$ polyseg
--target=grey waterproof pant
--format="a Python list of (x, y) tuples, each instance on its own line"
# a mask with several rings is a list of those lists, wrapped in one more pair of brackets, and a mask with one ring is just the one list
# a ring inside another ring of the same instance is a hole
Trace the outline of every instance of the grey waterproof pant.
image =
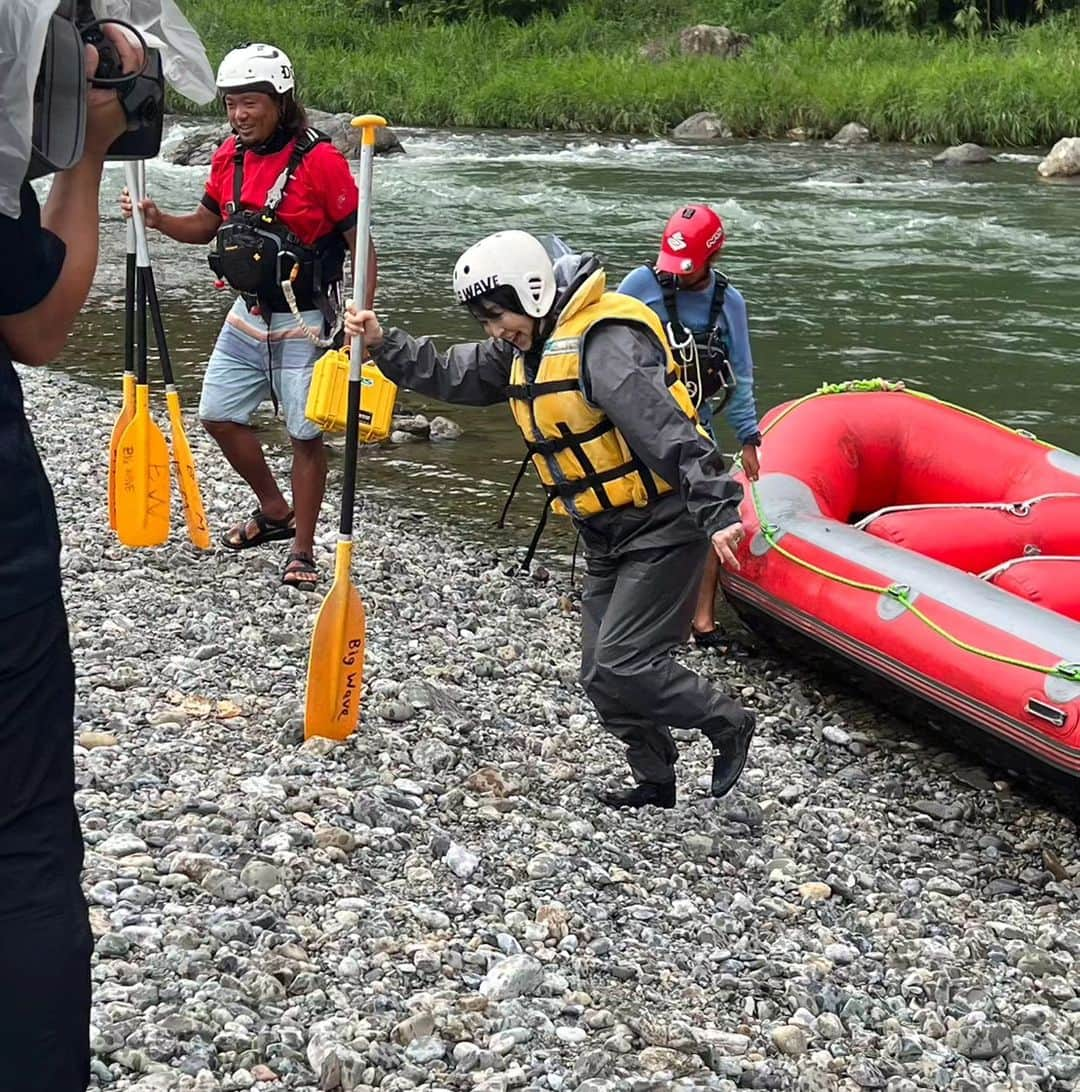
[(705, 679), (679, 664), (670, 653), (687, 639), (709, 541), (703, 540), (612, 555), (589, 555), (582, 599), (582, 655), (581, 682), (607, 730), (625, 743), (632, 773), (638, 782), (669, 782), (674, 780), (677, 749), (668, 727), (699, 730), (711, 740), (718, 740), (743, 723), (747, 711)]

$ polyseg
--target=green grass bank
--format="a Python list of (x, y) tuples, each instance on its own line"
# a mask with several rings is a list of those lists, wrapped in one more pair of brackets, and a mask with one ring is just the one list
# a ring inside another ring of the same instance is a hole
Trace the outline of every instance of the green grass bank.
[[(807, 0), (713, 3), (674, 0), (647, 5), (641, 0), (581, 0), (559, 15), (545, 15), (523, 25), (500, 19), (429, 25), (410, 18), (375, 18), (353, 0), (184, 0), (183, 9), (202, 34), (214, 63), (239, 41), (266, 40), (281, 45), (293, 58), (304, 100), (325, 110), (379, 111), (397, 125), (660, 134), (700, 109), (716, 111), (739, 137), (779, 137), (799, 126), (814, 136), (828, 136), (849, 120), (864, 123), (878, 140), (949, 144), (967, 140), (998, 146), (1046, 145), (1066, 135), (1080, 135), (1080, 9), (1053, 17), (1035, 26), (1000, 30), (992, 36), (965, 37), (939, 30), (921, 34), (864, 30), (828, 33), (820, 29)], [(695, 22), (721, 23), (754, 35), (750, 49), (735, 61), (681, 57), (677, 52), (678, 30)], [(642, 60), (640, 46), (658, 39), (671, 46), (663, 61)]]

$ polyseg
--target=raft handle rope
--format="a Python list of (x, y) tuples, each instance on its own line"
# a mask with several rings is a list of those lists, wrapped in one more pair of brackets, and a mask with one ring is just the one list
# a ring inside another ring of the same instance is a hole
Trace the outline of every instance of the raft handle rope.
[[(910, 586), (902, 583), (879, 585), (855, 580), (827, 570), (792, 553), (780, 544), (778, 539), (779, 527), (766, 519), (757, 483), (750, 483), (751, 494), (761, 533), (770, 547), (789, 561), (817, 575), (845, 586), (887, 597), (898, 603), (944, 640), (963, 651), (1005, 665), (1027, 669), (1046, 676), (1060, 678), (1080, 685), (1080, 663), (1063, 663), (1050, 667), (978, 647), (965, 642), (928, 617), (914, 602)], [(793, 402), (762, 431), (764, 436), (800, 405), (814, 398), (827, 394), (883, 391), (900, 392), (937, 402), (993, 425), (1005, 431), (1023, 434), (989, 418), (921, 392), (908, 390), (903, 382), (893, 382), (879, 378), (823, 385), (816, 391)], [(1031, 436), (1026, 436), (1042, 446), (1053, 449), (1052, 445)], [(741, 456), (733, 464), (741, 467)]]
[(979, 579), (990, 582), (997, 576), (1017, 566), (1022, 566), (1035, 560), (1041, 563), (1065, 562), (1070, 564), (1080, 561), (1080, 559), (1073, 555), (1043, 554), (1037, 547), (1025, 547), (1025, 553), (1021, 556), (1011, 558), (992, 567), (978, 574)]
[(866, 530), (875, 520), (899, 513), (920, 511), (949, 510), (969, 510), (998, 511), (1021, 518), (1029, 516), (1036, 505), (1042, 501), (1056, 499), (1080, 499), (1080, 493), (1068, 492), (1054, 492), (1039, 495), (1023, 501), (1007, 502), (931, 502), (889, 506), (876, 510), (850, 526), (860, 530)]

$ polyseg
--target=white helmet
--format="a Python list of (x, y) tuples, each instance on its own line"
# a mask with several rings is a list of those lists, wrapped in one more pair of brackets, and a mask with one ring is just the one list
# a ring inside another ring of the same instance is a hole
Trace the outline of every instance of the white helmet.
[(217, 73), (216, 84), (218, 91), (222, 93), (239, 91), (245, 89), (273, 91), (279, 94), (284, 94), (293, 90), (295, 85), (292, 65), (288, 56), (277, 47), (263, 43), (254, 43), (231, 50), (222, 60)]
[(551, 259), (540, 241), (530, 234), (519, 230), (506, 230), (489, 235), (466, 250), (457, 261), (453, 276), (454, 292), (459, 303), (464, 304), (501, 286), (508, 286), (514, 289), (524, 313), (537, 319), (547, 315), (555, 301), (556, 283)]

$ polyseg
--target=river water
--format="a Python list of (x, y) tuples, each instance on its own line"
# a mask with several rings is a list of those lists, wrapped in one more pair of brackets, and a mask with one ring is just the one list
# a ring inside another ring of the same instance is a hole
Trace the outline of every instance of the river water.
[[(1042, 183), (1036, 173), (1037, 154), (1007, 154), (991, 165), (958, 170), (934, 166), (926, 149), (887, 146), (842, 150), (807, 144), (745, 143), (710, 146), (530, 134), (417, 132), (401, 134), (408, 154), (375, 161), (374, 230), (381, 257), (377, 307), (389, 323), (446, 340), (474, 338), (477, 327), (452, 301), (449, 276), (459, 251), (493, 229), (512, 227), (559, 234), (576, 247), (601, 254), (613, 283), (635, 264), (654, 255), (661, 227), (672, 209), (685, 202), (708, 201), (722, 213), (730, 236), (720, 265), (749, 301), (759, 411), (830, 381), (875, 376), (893, 377), (1077, 451), (1080, 444), (1080, 187)], [(505, 410), (446, 407), (406, 394), (402, 405), (429, 414), (442, 412), (464, 426), (465, 436), (452, 444), (385, 446), (363, 452), (360, 488), (480, 532), (494, 520), (520, 460), (521, 444)], [(202, 249), (151, 236), (156, 271), (184, 403), (194, 408), (204, 364), (231, 298), (215, 288)], [(110, 165), (102, 199), (104, 223), (100, 268), (85, 314), (59, 366), (120, 390), (124, 231), (114, 204), (123, 172)], [(168, 211), (191, 211), (201, 195), (206, 168), (178, 167), (157, 159), (148, 165), (148, 191)], [(541, 503), (532, 477), (515, 507), (508, 541), (526, 541)], [(569, 536), (549, 529), (549, 550), (568, 551)], [(284, 442), (283, 432), (266, 417), (267, 441)]]

